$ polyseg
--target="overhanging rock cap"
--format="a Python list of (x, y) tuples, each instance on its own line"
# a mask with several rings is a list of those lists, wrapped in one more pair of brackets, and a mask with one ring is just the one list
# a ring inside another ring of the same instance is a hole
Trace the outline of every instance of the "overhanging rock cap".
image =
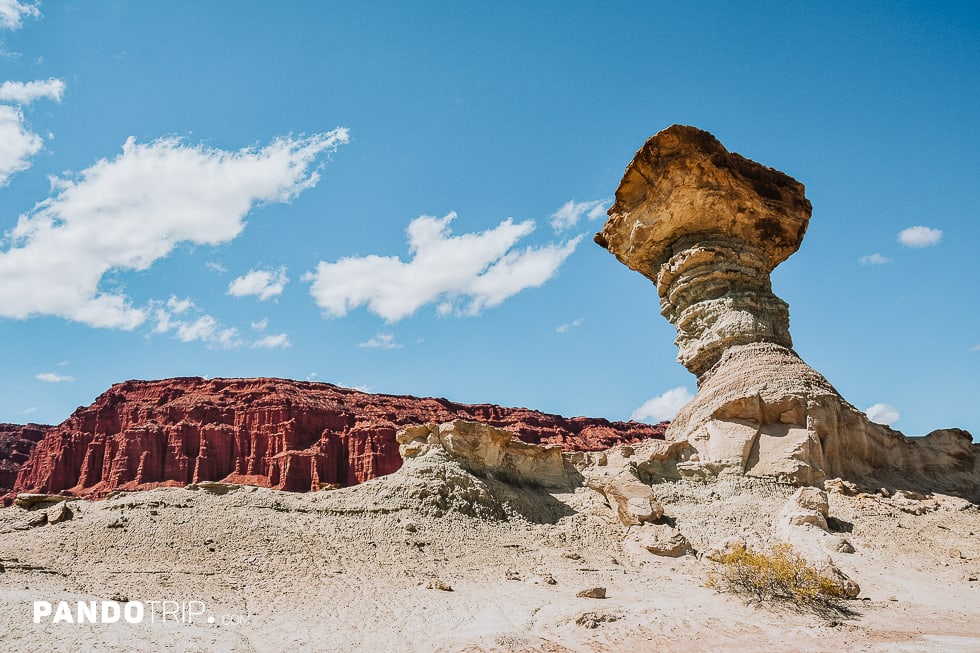
[(659, 266), (675, 253), (675, 244), (716, 236), (738, 240), (755, 247), (765, 254), (770, 271), (798, 249), (805, 233), (812, 208), (804, 193), (804, 186), (788, 175), (730, 152), (710, 133), (690, 126), (673, 125), (648, 139), (628, 166), (616, 194), (616, 201), (608, 212), (610, 217), (594, 240), (628, 266), (655, 281)]

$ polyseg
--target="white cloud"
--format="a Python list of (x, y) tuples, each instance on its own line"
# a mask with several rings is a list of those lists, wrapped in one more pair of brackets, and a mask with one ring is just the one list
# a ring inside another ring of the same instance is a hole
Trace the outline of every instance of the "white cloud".
[(571, 199), (550, 216), (550, 224), (554, 230), (560, 232), (570, 229), (576, 225), (582, 217), (586, 217), (590, 220), (595, 220), (605, 215), (606, 205), (611, 201), (607, 199), (596, 200), (576, 203)]
[(22, 414), (27, 415), (27, 414), (31, 414), (37, 412), (37, 407), (30, 407), (22, 411)]
[[(0, 187), (6, 185), (12, 176), (31, 167), (30, 159), (43, 148), (43, 138), (29, 129), (21, 108), (4, 104), (0, 106)], [(37, 99), (46, 98), (60, 101), (65, 86), (63, 81), (54, 78), (44, 81), (40, 80), (25, 83), (8, 81), (0, 85), (0, 102), (11, 102), (17, 104), (28, 104)], [(0, 26), (5, 18), (3, 0), (0, 0)]]
[(155, 301), (150, 302), (148, 309), (156, 323), (152, 330), (154, 334), (173, 332), (176, 338), (182, 342), (191, 342), (200, 341), (210, 348), (233, 349), (241, 347), (244, 343), (237, 329), (225, 327), (214, 317), (201, 312), (191, 299), (178, 300), (175, 296), (171, 296), (166, 303)]
[(280, 349), (289, 348), (291, 344), (287, 333), (281, 333), (279, 334), (271, 335), (266, 335), (256, 341), (252, 344), (252, 348), (271, 349)]
[(287, 333), (264, 334), (270, 321), (266, 318), (251, 323), (251, 328), (262, 336), (249, 344), (237, 328), (224, 326), (220, 321), (208, 314), (203, 312), (189, 299), (179, 300), (172, 295), (168, 302), (151, 301), (149, 308), (156, 323), (152, 332), (158, 334), (172, 332), (180, 342), (201, 342), (211, 349), (239, 349), (246, 346), (257, 349), (283, 349), (292, 346)]
[(63, 375), (52, 372), (38, 373), (35, 378), (38, 380), (49, 383), (54, 383), (71, 382), (76, 381), (74, 377), (67, 375)]
[(888, 404), (882, 403), (876, 403), (865, 410), (868, 419), (873, 422), (886, 425), (890, 425), (900, 419), (900, 413), (896, 408)]
[(205, 263), (206, 268), (210, 270), (219, 274), (223, 274), (227, 272), (227, 270), (222, 264), (218, 262), (209, 261)]
[(925, 247), (935, 245), (939, 243), (943, 233), (941, 230), (922, 226), (915, 226), (904, 229), (898, 235), (899, 242), (904, 245), (910, 247)]
[(193, 301), (188, 298), (179, 301), (173, 294), (167, 301), (167, 307), (172, 314), (180, 315), (195, 307)]
[(243, 343), (236, 328), (225, 328), (213, 317), (209, 315), (203, 315), (191, 322), (178, 321), (174, 325), (177, 339), (183, 342), (201, 341), (210, 347), (216, 347), (222, 349), (233, 349), (241, 347)]
[(359, 347), (366, 348), (394, 349), (398, 348), (402, 348), (402, 345), (396, 342), (395, 335), (390, 333), (378, 333), (375, 336), (368, 340), (359, 344)]
[[(375, 255), (345, 258), (334, 263), (320, 262), (315, 272), (304, 275), (303, 280), (312, 282), (310, 292), (319, 306), (329, 315), (339, 317), (362, 305), (391, 323), (411, 315), (422, 306), (432, 302), (438, 302), (437, 314), (479, 314), (483, 309), (495, 306), (524, 289), (539, 286), (553, 276), (563, 261), (573, 252), (581, 237), (559, 244), (513, 250), (514, 244), (534, 230), (534, 222), (530, 220), (515, 224), (509, 217), (491, 230), (452, 236), (449, 225), (457, 216), (452, 212), (441, 218), (422, 216), (412, 221), (407, 228), (408, 243), (412, 259), (406, 263), (395, 256), (384, 257)], [(468, 300), (466, 307), (456, 308), (457, 302)]]
[(667, 391), (660, 395), (648, 400), (632, 412), (630, 419), (638, 421), (646, 421), (659, 422), (673, 419), (681, 408), (694, 397), (685, 386), (680, 386)]
[(340, 387), (354, 390), (365, 393), (369, 393), (373, 391), (373, 386), (361, 384), (359, 385), (350, 384), (343, 381), (338, 381), (333, 384)]
[(873, 254), (860, 257), (859, 262), (865, 265), (881, 265), (889, 263), (890, 259), (878, 253), (873, 253)]
[(970, 349), (970, 352), (980, 352), (980, 344), (977, 344)]
[[(147, 320), (151, 307), (135, 307), (123, 293), (102, 290), (101, 281), (109, 271), (146, 270), (184, 241), (207, 246), (230, 242), (243, 231), (247, 213), (259, 202), (286, 202), (317, 183), (316, 157), (348, 141), (347, 129), (341, 128), (307, 138), (280, 138), (262, 149), (248, 148), (235, 152), (190, 145), (177, 138), (165, 138), (144, 145), (129, 138), (121, 154), (111, 160), (102, 159), (75, 177), (52, 180), (53, 195), (22, 216), (8, 236), (12, 245), (0, 255), (0, 316), (20, 319), (41, 315), (57, 316), (97, 327), (132, 329)], [(182, 339), (209, 332), (206, 323), (177, 330)]]
[(18, 0), (0, 0), (0, 28), (5, 29), (16, 30), (22, 26), (22, 19), (25, 17), (40, 17), (40, 12), (36, 4), (31, 2), (22, 2)]
[(27, 82), (20, 82), (8, 81), (0, 85), (0, 101), (24, 105), (29, 104), (35, 100), (45, 98), (60, 102), (66, 86), (62, 80), (54, 78), (46, 80), (38, 80)]
[(26, 128), (22, 112), (14, 107), (0, 104), (0, 187), (6, 185), (11, 177), (17, 173), (27, 169), (31, 166), (30, 159), (42, 149), (43, 141), (41, 137)]
[(583, 323), (583, 319), (576, 319), (571, 322), (562, 324), (556, 328), (556, 332), (561, 333), (566, 333), (571, 329), (579, 327)]
[(229, 284), (227, 293), (237, 297), (242, 297), (252, 295), (263, 301), (275, 296), (281, 295), (288, 280), (285, 266), (277, 269), (253, 269), (246, 274), (235, 279)]

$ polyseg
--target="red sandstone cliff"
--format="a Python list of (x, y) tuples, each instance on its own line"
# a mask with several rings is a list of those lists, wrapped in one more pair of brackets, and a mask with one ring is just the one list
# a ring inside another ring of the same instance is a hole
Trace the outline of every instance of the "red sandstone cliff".
[(146, 489), (160, 485), (179, 485), (210, 480), (252, 484), (292, 491), (308, 491), (328, 484), (351, 485), (393, 472), (402, 464), (394, 434), (401, 426), (463, 418), (513, 430), (524, 442), (561, 444), (566, 450), (595, 450), (652, 437), (661, 439), (666, 426), (580, 417), (566, 418), (521, 408), (458, 404), (442, 399), (370, 394), (326, 384), (265, 378), (225, 379), (178, 378), (158, 381), (131, 381), (114, 385), (87, 408), (79, 408), (68, 420), (48, 431), (18, 475), (13, 492), (65, 492), (97, 499), (115, 489)]
[(34, 424), (21, 425), (0, 423), (0, 496), (8, 492), (13, 488), (19, 471), (47, 430), (50, 426)]

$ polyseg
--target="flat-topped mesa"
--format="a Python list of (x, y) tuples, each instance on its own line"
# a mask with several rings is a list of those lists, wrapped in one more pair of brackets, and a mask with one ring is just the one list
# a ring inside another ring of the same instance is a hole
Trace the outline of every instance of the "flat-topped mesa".
[(603, 229), (594, 240), (614, 254), (623, 264), (653, 280), (659, 291), (662, 313), (677, 329), (678, 360), (699, 378), (717, 363), (726, 347), (766, 341), (791, 348), (788, 305), (772, 293), (769, 275), (774, 268), (799, 248), (812, 211), (801, 184), (787, 175), (727, 151), (712, 134), (692, 127), (675, 125), (648, 139), (628, 166)]
[(698, 377), (698, 394), (679, 411), (665, 433), (674, 453), (659, 464), (660, 474), (745, 474), (799, 484), (814, 484), (839, 476), (878, 488), (883, 485), (955, 493), (980, 502), (980, 448), (964, 430), (936, 430), (924, 438), (908, 438), (884, 425), (874, 423), (840, 396), (829, 382), (791, 350), (788, 305), (771, 292), (770, 272), (799, 248), (812, 211), (801, 184), (785, 174), (727, 151), (709, 132), (677, 124), (649, 138), (627, 167), (608, 220), (595, 240), (626, 265), (656, 283), (663, 315), (677, 328), (678, 360)]
[[(20, 446), (18, 455), (9, 457), (11, 492), (5, 497), (0, 482), (0, 500), (12, 501), (17, 493), (48, 494), (63, 492), (96, 499), (116, 490), (135, 490), (212, 481), (262, 486), (291, 491), (310, 491), (328, 487), (353, 485), (395, 471), (401, 466), (396, 431), (405, 426), (462, 419), (506, 429), (529, 443), (558, 445), (569, 451), (603, 450), (615, 444), (663, 437), (664, 425), (612, 422), (600, 418), (564, 417), (521, 408), (509, 408), (488, 404), (466, 405), (442, 399), (364, 393), (327, 384), (269, 378), (235, 379), (178, 378), (155, 381), (130, 381), (112, 386), (88, 407), (80, 408), (61, 425), (36, 431), (34, 449)], [(0, 424), (0, 474), (5, 470), (3, 428)]]

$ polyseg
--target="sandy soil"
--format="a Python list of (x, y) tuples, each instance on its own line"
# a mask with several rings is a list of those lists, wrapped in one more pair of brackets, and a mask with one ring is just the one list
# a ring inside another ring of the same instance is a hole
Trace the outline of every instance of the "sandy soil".
[[(847, 602), (854, 615), (831, 619), (767, 605), (752, 605), (703, 585), (713, 563), (694, 555), (670, 558), (624, 551), (622, 541), (627, 532), (599, 495), (585, 488), (558, 494), (476, 478), (444, 458), (426, 457), (394, 474), (353, 488), (302, 495), (255, 488), (163, 489), (115, 496), (100, 502), (70, 501), (71, 520), (32, 526), (42, 512), (55, 515), (60, 505), (0, 509), (0, 650), (12, 652), (219, 651), (520, 651), (540, 653), (610, 651), (795, 651), (966, 652), (980, 649), (980, 510), (963, 500), (938, 496), (933, 509), (921, 515), (907, 514), (883, 498), (830, 495), (833, 524), (856, 550), (832, 557), (863, 588), (858, 600)], [(794, 488), (741, 480), (709, 484), (681, 482), (653, 486), (669, 517), (698, 550), (733, 533), (764, 542), (772, 536), (774, 517)], [(33, 601), (68, 602), (74, 613), (76, 602), (113, 600), (138, 601), (146, 607), (141, 623), (54, 623), (51, 616), (33, 622)], [(163, 615), (156, 601), (175, 601), (202, 614)], [(606, 587), (606, 599), (577, 598), (577, 591), (596, 586)]]

